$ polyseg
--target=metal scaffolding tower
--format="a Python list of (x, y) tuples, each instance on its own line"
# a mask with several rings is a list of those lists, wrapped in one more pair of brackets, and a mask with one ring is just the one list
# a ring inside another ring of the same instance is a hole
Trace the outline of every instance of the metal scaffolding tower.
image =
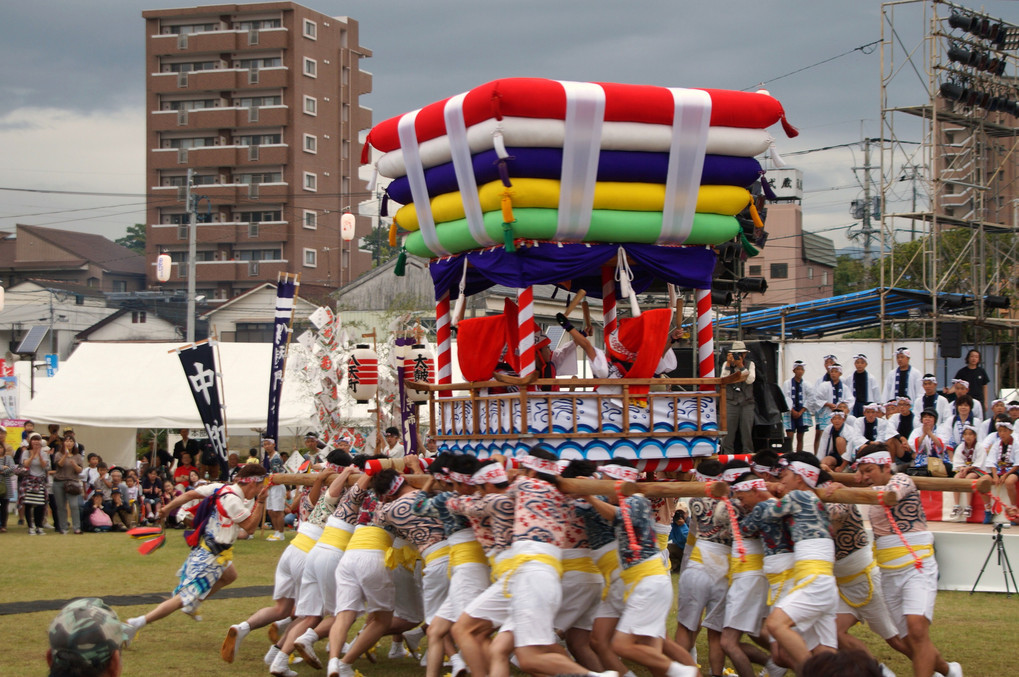
[[(897, 247), (897, 256), (884, 255), (880, 287), (914, 287), (931, 291), (934, 300), (930, 313), (915, 320), (923, 323), (923, 338), (937, 342), (948, 293), (962, 293), (975, 299), (972, 316), (952, 315), (951, 321), (964, 321), (973, 328), (971, 338), (976, 345), (997, 344), (1000, 349), (999, 384), (1016, 385), (1019, 257), (1019, 26), (944, 0), (898, 0), (882, 4), (880, 101), (881, 105), (881, 252), (890, 252), (896, 243), (914, 241)], [(882, 338), (895, 338), (896, 327), (882, 323)]]

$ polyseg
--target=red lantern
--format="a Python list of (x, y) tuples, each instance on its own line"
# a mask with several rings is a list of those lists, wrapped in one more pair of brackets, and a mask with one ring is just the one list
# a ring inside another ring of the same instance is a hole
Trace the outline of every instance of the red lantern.
[(348, 391), (357, 402), (362, 403), (370, 401), (376, 394), (378, 387), (378, 357), (368, 344), (357, 344), (347, 363), (347, 371)]
[[(404, 380), (431, 384), (435, 382), (435, 359), (431, 352), (427, 350), (424, 344), (414, 344), (404, 359), (403, 368)], [(407, 399), (414, 402), (426, 401), (428, 397), (427, 391), (420, 391), (407, 388)]]

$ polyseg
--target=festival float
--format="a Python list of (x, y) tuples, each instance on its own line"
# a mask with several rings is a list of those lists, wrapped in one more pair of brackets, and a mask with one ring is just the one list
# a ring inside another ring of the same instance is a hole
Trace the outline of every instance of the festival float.
[[(408, 387), (427, 396), (431, 432), (442, 449), (485, 457), (496, 454), (514, 458), (539, 441), (566, 459), (606, 460), (614, 456), (632, 457), (646, 470), (679, 470), (717, 452), (725, 405), (715, 373), (710, 291), (717, 246), (734, 240), (753, 250), (736, 215), (747, 214), (763, 229), (752, 190), (764, 173), (756, 157), (774, 144), (768, 128), (780, 122), (789, 136), (796, 136), (779, 102), (767, 93), (511, 78), (494, 81), (378, 124), (368, 134), (361, 161), (367, 164), (376, 150), (375, 172), (389, 180), (383, 210), (394, 215), (389, 240), (395, 245), (402, 233), (402, 254), (428, 258), (436, 298), (437, 348), (434, 383), (414, 376)], [(556, 285), (574, 298), (601, 299), (604, 345), (609, 357), (625, 365), (621, 379), (547, 379), (539, 349), (543, 336), (534, 320), (533, 286)], [(696, 298), (697, 379), (653, 378), (686, 289)], [(497, 284), (518, 290), (499, 315), (461, 319), (465, 298)], [(669, 308), (641, 309), (636, 297), (653, 285), (666, 286), (672, 301)], [(461, 383), (452, 383), (452, 332), (456, 327)], [(630, 317), (617, 313), (617, 303), (626, 304)]]

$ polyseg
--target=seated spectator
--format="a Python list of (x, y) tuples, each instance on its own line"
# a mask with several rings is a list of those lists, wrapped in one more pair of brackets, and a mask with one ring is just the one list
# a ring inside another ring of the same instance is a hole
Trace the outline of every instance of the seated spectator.
[(227, 459), (227, 469), (226, 476), (224, 481), (231, 484), (234, 480), (239, 469), (239, 455), (235, 452), (230, 452)]
[(114, 485), (107, 466), (104, 462), (99, 462), (96, 467), (97, 477), (93, 484), (93, 491), (101, 496), (104, 504), (109, 503)]
[(913, 455), (912, 461), (905, 470), (906, 474), (917, 476), (931, 476), (928, 459), (939, 458), (945, 464), (947, 472), (951, 473), (951, 460), (948, 456), (944, 442), (938, 434), (936, 428), (939, 414), (933, 409), (926, 409), (921, 413), (919, 426), (914, 429), (908, 440), (908, 446)]
[(49, 648), (46, 653), (46, 660), (50, 670), (49, 677), (60, 677), (73, 675), (79, 677), (119, 677), (122, 672), (121, 650), (130, 640), (126, 625), (120, 621), (116, 613), (98, 598), (81, 598), (73, 601), (64, 606), (50, 625), (48, 632)]
[(112, 498), (109, 512), (114, 531), (126, 531), (134, 526), (133, 519), (133, 514), (122, 493), (119, 489), (112, 490)]
[(987, 417), (977, 428), (978, 439), (982, 440), (995, 433), (994, 423), (998, 416), (1004, 416), (1008, 419), (1005, 400), (1000, 399), (996, 399), (991, 402), (990, 409)]
[(173, 473), (173, 480), (175, 484), (183, 484), (187, 490), (190, 486), (190, 482), (189, 477), (191, 472), (198, 473), (198, 469), (192, 463), (192, 459), (191, 454), (185, 451), (181, 453), (181, 459), (179, 464)]
[(953, 449), (961, 443), (963, 428), (968, 425), (978, 430), (981, 422), (972, 409), (973, 401), (969, 395), (961, 395), (955, 400), (953, 412), (948, 418), (943, 420), (938, 429), (939, 435), (949, 449)]
[(111, 517), (104, 508), (102, 494), (98, 491), (92, 495), (92, 501), (86, 509), (87, 514), (86, 529), (92, 532), (107, 532), (111, 530), (113, 525)]
[(917, 426), (919, 422), (919, 418), (912, 409), (912, 400), (907, 397), (898, 397), (895, 408), (896, 413), (889, 418), (889, 423), (896, 432), (895, 436), (887, 441), (889, 452), (893, 455), (893, 460), (900, 469), (907, 467), (913, 461), (913, 456), (908, 444), (909, 437)]
[(149, 522), (154, 522), (162, 492), (163, 483), (159, 478), (156, 468), (149, 468), (141, 484), (142, 494), (142, 515), (141, 520)]
[[(977, 431), (972, 424), (964, 424), (960, 443), (955, 446), (952, 464), (956, 478), (963, 479), (978, 479), (988, 473), (984, 468), (986, 461), (986, 450), (978, 444)], [(972, 515), (972, 492), (966, 494), (966, 505), (962, 505), (960, 492), (955, 492), (954, 496), (956, 504), (948, 521), (964, 521)]]
[(895, 431), (885, 418), (881, 418), (881, 406), (876, 403), (866, 403), (863, 407), (863, 417), (855, 420), (853, 426), (858, 436), (867, 442), (885, 443), (896, 435)]
[(836, 408), (831, 413), (830, 423), (825, 427), (821, 435), (817, 455), (826, 469), (836, 470), (844, 466), (854, 455), (861, 443), (854, 428), (846, 425), (846, 414), (842, 409)]
[(141, 519), (141, 488), (135, 475), (134, 476), (133, 469), (125, 479), (126, 490), (123, 494), (125, 500), (134, 518), (135, 523)]
[[(172, 481), (166, 480), (163, 485), (163, 489), (160, 500), (160, 508), (172, 502), (176, 497), (180, 496), (182, 492), (176, 489)], [(179, 511), (175, 511), (166, 517), (166, 527), (180, 528), (177, 516)]]

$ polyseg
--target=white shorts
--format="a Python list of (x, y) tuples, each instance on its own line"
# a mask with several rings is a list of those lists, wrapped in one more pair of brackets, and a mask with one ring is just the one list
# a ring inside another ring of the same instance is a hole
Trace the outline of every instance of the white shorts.
[[(922, 559), (923, 569), (916, 569), (909, 556), (910, 563), (903, 567), (895, 569), (883, 569), (881, 573), (881, 587), (884, 593), (884, 600), (891, 619), (897, 628), (899, 637), (905, 637), (907, 633), (906, 615), (922, 615), (932, 622), (937, 591), (938, 565), (936, 560), (932, 555)], [(933, 544), (933, 536), (928, 532), (906, 533), (907, 538), (912, 546)], [(878, 538), (877, 547), (902, 547), (898, 536), (886, 536)], [(889, 564), (896, 564), (900, 562), (894, 561)]]
[(735, 629), (753, 636), (759, 636), (764, 619), (768, 612), (767, 599), (769, 588), (769, 583), (763, 572), (759, 573), (741, 573), (734, 576), (729, 586), (725, 602), (724, 627)]
[(292, 545), (288, 545), (279, 559), (275, 573), (275, 580), (273, 594), (273, 599), (297, 599), (302, 578), (307, 555), (304, 551)]
[[(618, 564), (610, 574), (608, 590), (604, 590), (605, 582), (604, 571), (601, 584), (603, 597), (595, 610), (594, 618), (620, 618), (624, 609), (624, 585), (621, 579), (620, 568)], [(618, 552), (618, 541), (613, 541), (593, 551), (592, 557), (597, 564), (609, 551)]]
[(421, 561), (417, 559), (412, 570), (408, 570), (404, 565), (398, 565), (392, 572), (392, 580), (394, 599), (393, 613), (396, 617), (415, 624), (422, 622), (424, 618), (424, 611), (422, 595), (421, 574)]
[(385, 552), (380, 550), (366, 550), (357, 549), (345, 551), (335, 572), (336, 595), (335, 612), (351, 611), (371, 613), (377, 611), (392, 611), (395, 605), (395, 592), (392, 573), (385, 567)]
[(295, 612), (297, 616), (327, 616), (333, 614), (335, 602), (336, 580), (336, 571), (344, 552), (334, 546), (317, 544), (306, 556), (299, 596)]
[[(562, 597), (560, 606), (554, 621), (555, 630), (563, 631), (573, 628), (588, 630), (592, 629), (596, 611), (602, 602), (601, 595), (604, 580), (601, 574), (581, 571), (565, 571), (561, 580)], [(669, 596), (671, 601), (671, 592)]]
[(514, 646), (547, 646), (556, 644), (557, 638), (554, 626), (554, 620), (562, 599), (562, 590), (559, 573), (552, 567), (541, 562), (529, 561), (519, 566), (509, 580), (510, 603), (509, 618), (502, 626), (501, 631), (514, 632)]
[(286, 486), (280, 485), (272, 485), (269, 489), (266, 501), (266, 511), (285, 511)]
[(837, 614), (849, 614), (858, 620), (867, 624), (874, 633), (886, 640), (899, 634), (897, 627), (892, 621), (884, 600), (884, 594), (881, 583), (882, 575), (880, 569), (875, 566), (868, 571), (864, 571), (873, 560), (870, 548), (861, 548), (835, 563), (835, 572), (839, 594)]
[[(421, 592), (423, 611), (423, 619), (426, 624), (430, 623), (448, 596), (450, 580), (448, 576), (449, 557), (448, 554), (434, 559), (424, 566), (421, 577)], [(443, 541), (428, 548), (422, 553), (422, 557), (426, 557), (434, 551), (449, 546)]]
[(495, 628), (499, 628), (509, 619), (510, 599), (505, 596), (505, 575), (490, 585), (478, 596), (466, 606), (463, 612), (474, 618), (486, 620), (492, 623)]
[(435, 615), (450, 622), (456, 622), (470, 603), (484, 593), (490, 585), (490, 569), (486, 564), (476, 563), (466, 563), (455, 567), (449, 580), (449, 590), (445, 600)]
[(708, 570), (702, 563), (690, 560), (684, 566), (681, 572), (678, 585), (678, 599), (677, 622), (692, 632), (696, 631), (702, 626), (720, 632), (725, 626), (725, 608), (728, 585), (724, 574), (720, 579), (716, 572)]
[(633, 635), (662, 638), (666, 638), (666, 621), (672, 602), (672, 590), (671, 575), (652, 575), (642, 579), (634, 586), (626, 600), (624, 610), (616, 627), (617, 631)]

